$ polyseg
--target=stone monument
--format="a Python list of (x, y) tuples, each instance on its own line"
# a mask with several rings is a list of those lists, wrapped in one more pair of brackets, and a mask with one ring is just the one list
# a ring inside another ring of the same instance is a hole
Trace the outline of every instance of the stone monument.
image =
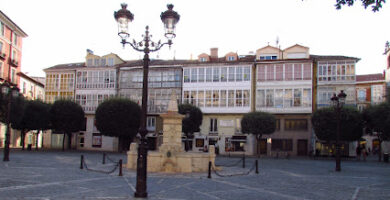
[[(178, 114), (178, 108), (176, 96), (173, 92), (168, 106), (167, 113), (161, 114), (163, 121), (163, 142), (157, 151), (148, 151), (147, 164), (147, 171), (150, 172), (183, 173), (198, 172), (204, 172), (208, 171), (208, 164), (211, 160), (213, 167), (215, 162), (215, 150), (214, 146), (209, 146), (209, 152), (205, 153), (199, 152), (187, 152), (183, 151), (182, 142), (182, 120), (185, 116)], [(127, 154), (127, 168), (132, 169), (136, 169), (137, 161), (137, 144), (133, 142), (130, 146), (130, 150)]]

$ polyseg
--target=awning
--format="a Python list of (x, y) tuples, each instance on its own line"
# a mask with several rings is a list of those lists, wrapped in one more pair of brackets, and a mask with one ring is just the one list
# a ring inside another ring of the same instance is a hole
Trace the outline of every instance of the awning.
[(233, 137), (229, 140), (232, 142), (242, 142), (246, 143), (246, 137), (248, 136), (231, 136)]

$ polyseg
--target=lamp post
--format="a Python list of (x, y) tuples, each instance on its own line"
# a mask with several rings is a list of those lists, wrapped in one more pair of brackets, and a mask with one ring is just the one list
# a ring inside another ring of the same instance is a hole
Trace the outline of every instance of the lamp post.
[(11, 111), (12, 98), (16, 98), (19, 94), (19, 89), (15, 86), (11, 86), (8, 82), (4, 82), (1, 86), (1, 92), (3, 96), (8, 98), (7, 103), (7, 110), (5, 122), (6, 122), (5, 142), (4, 152), (3, 161), (9, 161), (9, 154), (10, 148), (9, 150), (10, 140), (10, 117)]
[(337, 97), (335, 93), (331, 99), (332, 104), (335, 109), (337, 113), (337, 123), (336, 142), (336, 153), (335, 157), (336, 161), (336, 171), (341, 171), (340, 156), (340, 122), (341, 116), (340, 118), (342, 108), (345, 103), (346, 95), (342, 89), (339, 94), (338, 93)]
[(148, 88), (148, 72), (150, 59), (149, 58), (149, 53), (160, 50), (166, 43), (170, 47), (172, 44), (172, 40), (175, 36), (175, 27), (181, 16), (177, 12), (173, 11), (173, 5), (171, 4), (167, 5), (168, 9), (160, 15), (161, 19), (164, 24), (165, 32), (165, 37), (169, 40), (166, 42), (161, 44), (161, 40), (156, 43), (151, 40), (152, 35), (149, 35), (149, 27), (146, 26), (145, 34), (142, 41), (138, 42), (134, 40), (131, 42), (126, 41), (130, 35), (128, 29), (128, 24), (134, 19), (134, 15), (127, 9), (127, 4), (122, 3), (121, 6), (122, 8), (116, 12), (114, 12), (114, 16), (118, 24), (118, 34), (121, 38), (121, 42), (124, 46), (128, 43), (135, 51), (144, 52), (143, 65), (143, 77), (142, 100), (142, 112), (139, 131), (140, 137), (140, 143), (138, 148), (137, 165), (137, 177), (136, 190), (134, 194), (135, 197), (147, 197), (147, 142), (146, 137), (147, 131), (146, 127)]

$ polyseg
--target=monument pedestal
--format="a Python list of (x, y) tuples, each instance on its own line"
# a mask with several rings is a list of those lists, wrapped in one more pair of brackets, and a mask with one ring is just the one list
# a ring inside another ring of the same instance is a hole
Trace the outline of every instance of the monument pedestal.
[[(163, 119), (163, 142), (158, 151), (148, 151), (147, 164), (147, 172), (154, 172), (177, 173), (204, 172), (208, 171), (208, 164), (211, 160), (213, 167), (215, 162), (215, 150), (214, 146), (209, 146), (209, 152), (205, 153), (189, 152), (184, 152), (182, 145), (182, 123), (183, 115), (178, 114), (177, 102), (172, 94), (168, 108), (168, 112), (160, 115)], [(130, 150), (127, 154), (127, 168), (136, 170), (137, 165), (137, 143), (131, 143)]]

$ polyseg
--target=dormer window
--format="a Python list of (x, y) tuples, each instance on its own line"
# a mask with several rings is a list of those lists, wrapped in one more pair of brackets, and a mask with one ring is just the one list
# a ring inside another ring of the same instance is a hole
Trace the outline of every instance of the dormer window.
[(259, 58), (259, 60), (277, 60), (277, 55), (260, 55)]
[(236, 60), (236, 57), (234, 56), (228, 56), (228, 61), (232, 61)]
[(106, 64), (106, 58), (102, 58), (100, 63), (101, 63), (102, 66), (105, 66)]
[(114, 64), (114, 59), (112, 58), (108, 58), (108, 66), (113, 66)]
[(200, 57), (199, 60), (201, 62), (206, 62), (207, 60), (208, 59), (204, 57)]
[(87, 62), (87, 66), (92, 66), (92, 59), (88, 59)]
[(99, 58), (95, 58), (94, 61), (94, 66), (99, 66)]

